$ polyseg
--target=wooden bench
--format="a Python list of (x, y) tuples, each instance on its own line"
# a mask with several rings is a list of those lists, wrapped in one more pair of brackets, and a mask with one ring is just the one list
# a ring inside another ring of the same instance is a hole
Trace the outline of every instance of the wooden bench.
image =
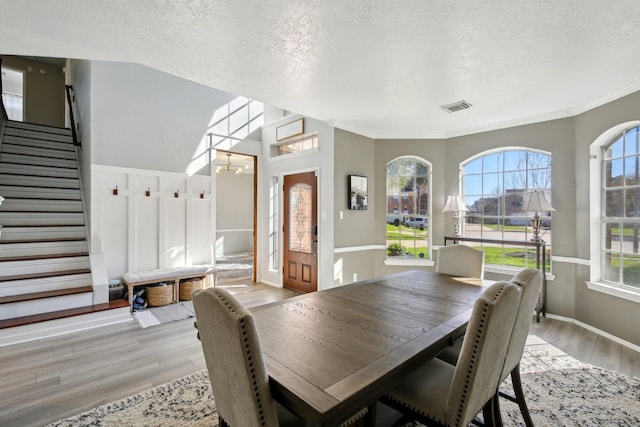
[(180, 280), (200, 278), (204, 276), (204, 286), (209, 287), (209, 277), (213, 277), (213, 285), (215, 288), (217, 276), (217, 269), (209, 265), (196, 265), (198, 266), (179, 267), (149, 270), (132, 273), (125, 273), (123, 276), (123, 282), (127, 287), (128, 295), (128, 299), (131, 310), (133, 310), (133, 291), (135, 286), (151, 284), (162, 282), (173, 282), (174, 286), (173, 293), (173, 302), (178, 301), (179, 295)]

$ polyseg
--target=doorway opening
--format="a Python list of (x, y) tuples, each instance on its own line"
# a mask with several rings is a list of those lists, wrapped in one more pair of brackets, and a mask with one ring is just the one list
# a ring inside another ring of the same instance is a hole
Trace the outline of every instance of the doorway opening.
[(257, 183), (256, 176), (257, 157), (238, 153), (217, 150), (215, 159), (216, 189), (216, 233), (215, 258), (218, 271), (217, 279), (219, 283), (241, 280), (247, 280), (256, 281), (256, 259), (255, 255), (256, 245), (255, 239)]
[(1, 73), (2, 101), (5, 107), (9, 120), (18, 121), (24, 121), (24, 71), (3, 66), (1, 68)]

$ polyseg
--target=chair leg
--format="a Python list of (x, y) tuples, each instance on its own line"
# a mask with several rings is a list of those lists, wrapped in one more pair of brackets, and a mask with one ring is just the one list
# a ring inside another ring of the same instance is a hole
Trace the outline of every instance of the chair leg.
[(500, 408), (499, 401), (499, 397), (497, 391), (496, 393), (492, 399), (493, 407), (493, 414), (494, 426), (498, 427), (502, 427), (503, 425)]
[(498, 398), (497, 392), (484, 406), (482, 412), (483, 412), (484, 426), (489, 427), (502, 427), (502, 422), (499, 410), (499, 406), (497, 402)]
[(520, 374), (519, 363), (511, 372), (511, 376), (513, 388), (515, 393), (516, 400), (519, 406), (522, 415), (525, 422), (526, 427), (534, 427), (525, 399), (522, 387), (521, 379)]
[(377, 405), (375, 401), (374, 403), (367, 406), (367, 412), (364, 417), (363, 420), (363, 425), (366, 427), (375, 427), (376, 418), (377, 410)]

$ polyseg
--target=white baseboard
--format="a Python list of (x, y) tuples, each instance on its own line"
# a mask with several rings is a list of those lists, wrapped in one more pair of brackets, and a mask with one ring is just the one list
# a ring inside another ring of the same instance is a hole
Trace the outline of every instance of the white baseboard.
[(566, 322), (575, 324), (597, 334), (609, 339), (626, 347), (637, 352), (640, 352), (640, 346), (622, 339), (616, 336), (609, 333), (596, 328), (590, 325), (574, 319), (562, 316), (547, 313), (545, 317)]
[(71, 333), (134, 320), (128, 307), (90, 313), (83, 315), (70, 317), (37, 323), (0, 330), (0, 347), (8, 346), (67, 334)]

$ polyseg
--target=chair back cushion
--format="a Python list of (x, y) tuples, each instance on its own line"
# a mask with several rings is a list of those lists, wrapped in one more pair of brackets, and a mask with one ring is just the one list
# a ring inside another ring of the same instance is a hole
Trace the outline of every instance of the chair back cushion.
[(464, 337), (460, 354), (455, 370), (447, 401), (446, 414), (447, 425), (458, 426), (467, 426), (484, 405), (496, 392), (499, 385), (506, 355), (521, 296), (520, 286), (507, 282), (497, 282), (484, 290), (476, 302)]
[(506, 358), (504, 369), (502, 375), (503, 381), (520, 362), (533, 317), (533, 313), (540, 293), (542, 281), (542, 274), (539, 270), (533, 269), (524, 269), (514, 276), (511, 280), (511, 282), (521, 287), (522, 293), (520, 304), (513, 329)]
[(195, 290), (193, 294), (193, 301), (196, 314), (198, 329), (208, 370), (217, 409), (221, 417), (231, 426), (277, 426), (278, 422), (275, 404), (270, 391), (267, 373), (254, 321), (251, 313), (238, 302), (228, 291), (218, 288)]
[(436, 265), (436, 272), (446, 274), (462, 277), (466, 277), (483, 278), (485, 252), (460, 244), (455, 245), (439, 247)]

